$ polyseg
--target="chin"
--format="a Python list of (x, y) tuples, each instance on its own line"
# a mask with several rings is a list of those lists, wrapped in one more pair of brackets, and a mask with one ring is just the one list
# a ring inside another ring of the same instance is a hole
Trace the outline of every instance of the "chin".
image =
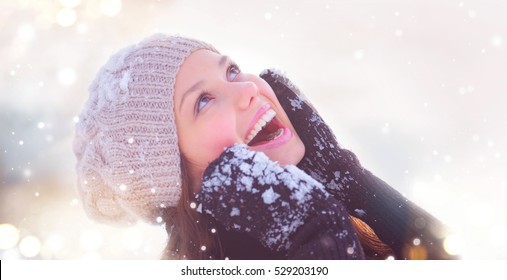
[(294, 145), (288, 145), (285, 147), (280, 147), (279, 149), (275, 149), (266, 151), (263, 151), (271, 160), (279, 163), (282, 167), (288, 165), (297, 165), (301, 161), (304, 156), (305, 152), (305, 148), (303, 143), (299, 141), (299, 143), (290, 143)]

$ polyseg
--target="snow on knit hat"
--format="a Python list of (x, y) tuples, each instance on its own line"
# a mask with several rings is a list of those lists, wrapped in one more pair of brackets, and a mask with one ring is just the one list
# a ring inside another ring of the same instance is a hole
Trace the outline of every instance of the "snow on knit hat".
[(118, 224), (132, 224), (140, 218), (150, 223), (160, 223), (164, 208), (176, 206), (181, 196), (181, 179), (180, 158), (173, 106), (174, 87), (177, 73), (185, 58), (198, 49), (207, 49), (219, 53), (211, 45), (197, 40), (176, 36), (157, 34), (143, 40), (138, 44), (127, 47), (114, 54), (100, 70), (89, 88), (89, 97), (79, 117), (74, 140), (74, 152), (77, 160), (78, 190), (87, 214), (96, 221)]

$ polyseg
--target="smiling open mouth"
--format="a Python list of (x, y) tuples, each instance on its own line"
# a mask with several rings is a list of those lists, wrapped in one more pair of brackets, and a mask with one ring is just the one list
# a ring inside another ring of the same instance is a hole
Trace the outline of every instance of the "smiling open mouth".
[(256, 146), (261, 145), (274, 140), (278, 138), (284, 134), (284, 127), (282, 123), (278, 119), (274, 110), (269, 108), (264, 114), (257, 122), (252, 129), (247, 137), (246, 142), (248, 146)]

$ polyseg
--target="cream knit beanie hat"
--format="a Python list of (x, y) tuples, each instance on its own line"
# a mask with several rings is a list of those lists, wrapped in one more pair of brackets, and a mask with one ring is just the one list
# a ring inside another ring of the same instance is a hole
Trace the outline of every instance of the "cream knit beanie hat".
[(173, 106), (174, 87), (177, 73), (185, 58), (198, 49), (207, 49), (219, 53), (210, 45), (194, 39), (158, 34), (147, 38), (138, 44), (123, 49), (111, 57), (100, 70), (89, 88), (89, 97), (79, 117), (74, 142), (74, 152), (77, 160), (78, 190), (85, 209), (89, 216), (97, 221), (119, 224), (132, 224), (139, 218), (151, 223), (161, 223), (163, 210), (168, 207), (176, 207), (181, 195), (181, 177), (180, 158)]

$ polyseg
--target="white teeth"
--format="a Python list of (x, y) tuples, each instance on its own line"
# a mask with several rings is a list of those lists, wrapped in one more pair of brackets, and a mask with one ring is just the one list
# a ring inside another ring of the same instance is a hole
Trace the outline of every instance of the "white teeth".
[(261, 131), (263, 127), (273, 119), (276, 115), (275, 111), (273, 109), (269, 109), (258, 121), (254, 126), (254, 127), (246, 139), (246, 144), (250, 143), (255, 136)]

